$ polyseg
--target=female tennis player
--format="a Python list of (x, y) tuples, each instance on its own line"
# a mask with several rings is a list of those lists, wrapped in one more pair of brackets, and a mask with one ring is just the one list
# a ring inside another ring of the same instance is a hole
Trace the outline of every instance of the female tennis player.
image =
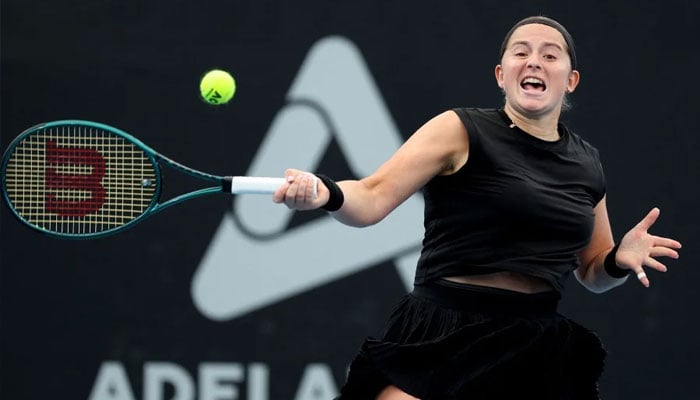
[[(559, 22), (538, 15), (520, 21), (507, 34), (502, 45), (500, 62), (495, 68), (495, 78), (506, 99), (502, 109), (459, 108), (444, 112), (424, 124), (375, 173), (363, 179), (335, 182), (327, 177), (293, 169), (286, 171), (287, 182), (273, 196), (274, 201), (299, 210), (326, 208), (336, 220), (351, 226), (368, 226), (379, 222), (413, 193), (422, 189), (425, 200), (423, 249), (417, 267), (414, 290), (401, 300), (391, 317), (382, 338), (368, 338), (351, 365), (340, 399), (422, 400), (531, 398), (546, 399), (597, 399), (605, 352), (596, 334), (556, 312), (561, 293), (571, 272), (591, 292), (602, 292), (624, 284), (630, 274), (649, 287), (645, 268), (667, 271), (657, 257), (679, 258), (680, 242), (649, 233), (660, 212), (655, 207), (616, 244), (613, 239), (606, 206), (606, 183), (597, 150), (561, 122), (560, 115), (580, 81), (573, 38)], [(318, 179), (318, 197), (312, 194)]]

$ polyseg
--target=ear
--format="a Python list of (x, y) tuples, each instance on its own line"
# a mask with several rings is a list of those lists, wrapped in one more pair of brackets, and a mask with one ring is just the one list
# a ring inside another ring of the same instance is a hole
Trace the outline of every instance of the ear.
[(580, 72), (576, 70), (572, 70), (569, 76), (567, 84), (567, 93), (571, 93), (575, 90), (579, 83), (580, 77)]
[(503, 75), (503, 70), (501, 65), (499, 64), (500, 65), (496, 65), (495, 70), (494, 69), (495, 76), (498, 86), (502, 89), (504, 88)]

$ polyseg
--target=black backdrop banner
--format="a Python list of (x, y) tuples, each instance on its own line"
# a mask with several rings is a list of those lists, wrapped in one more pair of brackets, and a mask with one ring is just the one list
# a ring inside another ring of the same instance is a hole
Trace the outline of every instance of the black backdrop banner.
[[(578, 2), (448, 1), (438, 3), (358, 0), (351, 2), (200, 1), (4, 0), (1, 5), (1, 100), (0, 142), (3, 150), (16, 135), (39, 122), (60, 119), (88, 119), (116, 126), (177, 161), (216, 174), (281, 176), (287, 166), (316, 170), (340, 179), (368, 175), (417, 128), (435, 114), (456, 106), (498, 107), (503, 101), (493, 75), (501, 39), (513, 23), (527, 15), (544, 14), (560, 20), (576, 38), (582, 83), (572, 97), (574, 108), (562, 117), (578, 133), (600, 149), (608, 182), (608, 206), (617, 239), (656, 205), (663, 211), (654, 231), (685, 243), (680, 261), (669, 261), (670, 273), (650, 273), (652, 288), (646, 289), (631, 279), (624, 287), (599, 295), (587, 292), (571, 278), (560, 311), (599, 333), (610, 353), (601, 387), (605, 399), (700, 399), (696, 381), (699, 325), (692, 308), (699, 300), (693, 283), (699, 281), (697, 242), (698, 200), (697, 115), (699, 6), (693, 2), (621, 1)], [(293, 213), (263, 197), (221, 196), (194, 200), (165, 211), (118, 235), (87, 241), (55, 240), (23, 227), (4, 206), (0, 207), (0, 398), (5, 399), (189, 399), (304, 400), (331, 399), (338, 391), (349, 363), (365, 336), (378, 335), (395, 302), (409, 289), (422, 234), (422, 197), (415, 195), (387, 220), (367, 230), (345, 227), (320, 212)], [(216, 107), (204, 103), (198, 96), (199, 78), (212, 67), (231, 71), (239, 88), (230, 104)], [(166, 196), (190, 188), (191, 181), (166, 181)]]

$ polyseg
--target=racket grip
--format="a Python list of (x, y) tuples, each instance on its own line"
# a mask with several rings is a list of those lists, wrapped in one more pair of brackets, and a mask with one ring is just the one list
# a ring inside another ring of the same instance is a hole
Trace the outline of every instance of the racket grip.
[(230, 184), (230, 192), (234, 194), (272, 194), (285, 182), (285, 178), (269, 177), (232, 176), (234, 177), (226, 177), (225, 181)]

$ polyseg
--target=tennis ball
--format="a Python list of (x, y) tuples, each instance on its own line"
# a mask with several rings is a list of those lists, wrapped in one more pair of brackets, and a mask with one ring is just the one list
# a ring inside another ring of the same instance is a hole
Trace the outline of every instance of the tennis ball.
[(200, 82), (200, 92), (203, 99), (208, 103), (214, 105), (226, 104), (234, 95), (236, 90), (236, 83), (233, 77), (226, 71), (218, 69), (214, 69), (207, 72), (202, 78)]

